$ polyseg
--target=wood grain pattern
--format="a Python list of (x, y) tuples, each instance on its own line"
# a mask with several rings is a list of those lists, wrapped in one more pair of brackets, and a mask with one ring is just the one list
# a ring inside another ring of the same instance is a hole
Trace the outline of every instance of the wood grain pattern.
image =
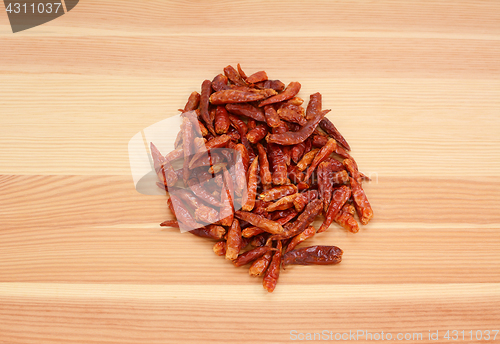
[[(422, 340), (411, 339), (409, 343), (450, 343), (443, 337), (447, 330), (500, 330), (500, 212), (500, 119), (500, 3), (495, 1), (309, 1), (266, 2), (262, 1), (160, 1), (86, 0), (58, 20), (12, 35), (6, 15), (0, 19), (0, 343), (283, 343), (293, 341), (289, 332), (358, 331), (423, 334)], [(265, 69), (270, 77), (302, 82), (302, 98), (320, 90), (330, 117), (350, 143), (361, 169), (375, 179), (365, 186), (376, 215), (373, 221), (355, 236), (336, 227), (312, 239), (310, 244), (331, 243), (344, 249), (344, 261), (336, 266), (293, 266), (282, 273), (276, 292), (268, 294), (257, 280), (213, 254), (210, 241), (157, 226), (170, 216), (162, 196), (144, 196), (134, 190), (128, 158), (127, 142), (144, 128), (176, 113), (190, 93), (229, 64), (239, 63), (249, 72)], [(494, 340), (461, 340), (465, 343), (497, 343), (500, 335)], [(439, 341), (429, 341), (428, 333), (439, 330)]]

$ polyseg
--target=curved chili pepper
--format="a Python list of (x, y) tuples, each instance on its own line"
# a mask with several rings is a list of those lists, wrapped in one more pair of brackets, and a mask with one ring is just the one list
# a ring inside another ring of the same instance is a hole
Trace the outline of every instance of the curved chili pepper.
[(150, 147), (153, 160), (155, 171), (158, 177), (163, 184), (168, 187), (169, 185), (172, 186), (178, 181), (178, 177), (170, 163), (169, 160), (162, 156), (160, 152), (155, 145), (151, 142)]
[(283, 145), (294, 145), (304, 141), (310, 136), (319, 123), (323, 118), (330, 110), (324, 110), (315, 117), (307, 122), (299, 131), (295, 132), (289, 132), (277, 134), (271, 134), (267, 136), (266, 140), (271, 143), (275, 143)]
[(246, 81), (247, 77), (245, 72), (242, 69), (239, 63), (237, 65), (238, 74), (242, 77), (241, 78)]
[(318, 199), (315, 199), (308, 204), (304, 210), (299, 216), (295, 222), (290, 226), (288, 230), (286, 230), (284, 234), (277, 237), (277, 239), (286, 239), (294, 236), (301, 233), (303, 231), (313, 222), (316, 217), (320, 212), (322, 208), (322, 201)]
[(351, 196), (351, 189), (345, 185), (335, 190), (332, 196), (331, 202), (328, 208), (328, 211), (325, 217), (325, 219), (317, 233), (320, 233), (326, 231), (333, 221), (343, 206), (346, 202)]
[(233, 84), (241, 86), (245, 86), (247, 85), (246, 83), (236, 69), (230, 65), (228, 65), (228, 66), (224, 68), (224, 73), (226, 76)]
[(310, 120), (317, 116), (317, 114), (321, 111), (322, 105), (322, 97), (321, 93), (318, 92), (310, 95), (310, 99), (308, 105), (306, 109), (306, 120)]
[(238, 258), (233, 261), (233, 264), (237, 267), (239, 267), (247, 264), (250, 263), (264, 255), (266, 253), (272, 250), (270, 247), (266, 246), (260, 246), (248, 251), (237, 257)]
[(314, 159), (314, 158), (319, 151), (319, 149), (312, 149), (312, 150), (308, 152), (305, 154), (304, 155), (297, 165), (297, 168), (301, 171), (302, 171), (306, 170), (307, 166), (311, 164)]
[(292, 184), (287, 184), (289, 185), (286, 185), (275, 187), (260, 194), (258, 197), (264, 201), (272, 201), (289, 195), (293, 194), (297, 192), (297, 188), (296, 186)]
[(218, 74), (212, 81), (212, 89), (217, 92), (218, 91), (229, 89), (228, 83), (228, 79), (225, 75), (221, 74)]
[(249, 269), (249, 273), (250, 275), (255, 277), (260, 276), (266, 271), (271, 261), (273, 255), (272, 251), (268, 251), (268, 252), (263, 255), (263, 256), (259, 258), (254, 261)]
[(289, 195), (281, 198), (275, 202), (268, 206), (266, 210), (269, 212), (271, 212), (279, 210), (283, 210), (288, 209), (294, 206), (294, 203), (295, 199), (300, 195), (297, 193), (295, 194)]
[(319, 124), (320, 128), (322, 129), (339, 143), (349, 151), (351, 150), (349, 145), (345, 139), (337, 129), (333, 123), (327, 118), (325, 117)]
[(345, 229), (353, 233), (357, 233), (359, 231), (359, 227), (358, 224), (353, 215), (354, 214), (350, 212), (350, 207), (355, 208), (350, 205), (346, 203), (342, 209), (339, 213), (335, 218), (335, 221)]
[(308, 239), (314, 236), (316, 232), (316, 229), (312, 226), (308, 226), (304, 231), (297, 235), (292, 238), (290, 242), (289, 242), (285, 251), (285, 254), (291, 251), (298, 245)]
[(342, 258), (343, 251), (339, 248), (335, 246), (311, 246), (296, 250), (294, 250), (289, 252), (284, 255), (284, 265), (309, 265), (313, 264), (318, 265), (324, 265), (337, 264), (341, 262)]
[(253, 119), (257, 121), (264, 122), (266, 121), (263, 110), (259, 108), (257, 108), (250, 104), (246, 103), (242, 103), (238, 104), (227, 104), (226, 107), (227, 111), (228, 111), (234, 114), (244, 116)]
[(301, 212), (306, 206), (309, 202), (317, 198), (318, 198), (318, 191), (316, 190), (308, 190), (308, 191), (301, 193), (300, 193), (298, 197), (294, 199), (293, 204), (294, 207), (297, 212)]
[(260, 102), (259, 107), (263, 107), (263, 106), (280, 102), (287, 100), (293, 97), (300, 91), (301, 85), (299, 82), (291, 82), (285, 89), (282, 93), (276, 95), (269, 98), (264, 101)]
[(267, 126), (261, 124), (256, 127), (248, 132), (247, 137), (248, 141), (254, 144), (256, 144), (266, 136), (268, 132)]
[(264, 107), (264, 113), (266, 122), (270, 127), (274, 128), (280, 126), (281, 121), (276, 111), (272, 105), (269, 105)]
[(321, 148), (317, 154), (315, 155), (313, 160), (307, 171), (304, 182), (305, 181), (306, 183), (318, 165), (327, 158), (330, 154), (334, 152), (337, 146), (335, 139), (331, 138), (333, 139), (328, 140), (327, 144)]
[(240, 211), (236, 211), (235, 216), (240, 219), (248, 222), (254, 226), (258, 227), (269, 233), (274, 234), (281, 234), (285, 231), (282, 226), (276, 222), (268, 219), (260, 215), (252, 213)]

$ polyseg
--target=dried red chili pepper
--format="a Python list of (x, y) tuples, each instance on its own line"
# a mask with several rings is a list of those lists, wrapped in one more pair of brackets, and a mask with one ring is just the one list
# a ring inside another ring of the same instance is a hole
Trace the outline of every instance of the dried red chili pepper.
[(281, 198), (272, 204), (268, 206), (266, 210), (269, 212), (271, 212), (279, 210), (283, 210), (288, 209), (294, 206), (294, 202), (298, 195), (300, 194), (297, 193), (295, 194), (289, 195)]
[(342, 186), (333, 191), (331, 201), (325, 219), (320, 228), (317, 233), (320, 233), (326, 231), (333, 221), (346, 202), (351, 196), (351, 189), (346, 186)]
[(334, 125), (329, 119), (325, 117), (319, 124), (320, 127), (328, 134), (344, 147), (349, 151), (350, 150), (350, 146)]
[(263, 285), (265, 289), (269, 292), (273, 292), (275, 288), (278, 281), (279, 276), (282, 263), (282, 245), (280, 240), (277, 246), (277, 251), (273, 255), (273, 257), (265, 274), (263, 280)]
[(179, 228), (179, 224), (177, 220), (168, 220), (161, 223), (160, 226), (165, 227), (170, 227)]
[(314, 149), (304, 154), (304, 155), (297, 165), (297, 167), (300, 171), (304, 171), (310, 165), (314, 159), (314, 158), (319, 151), (319, 149)]
[(290, 242), (289, 242), (285, 251), (285, 254), (291, 251), (298, 245), (308, 239), (314, 236), (316, 232), (316, 229), (312, 226), (308, 226), (304, 231), (297, 235), (292, 238)]
[(284, 265), (309, 265), (313, 264), (320, 265), (324, 265), (337, 264), (341, 262), (342, 258), (343, 251), (339, 248), (335, 246), (313, 246), (291, 251), (284, 255)]
[(169, 160), (163, 157), (160, 152), (155, 145), (151, 143), (150, 147), (154, 165), (155, 171), (157, 175), (164, 185), (168, 187), (168, 185), (173, 185), (178, 181), (178, 177), (170, 163)]
[(308, 191), (301, 193), (300, 193), (298, 197), (294, 199), (293, 204), (294, 207), (296, 211), (300, 213), (306, 206), (309, 202), (317, 198), (318, 198), (318, 191), (316, 190), (308, 190)]
[(359, 227), (357, 222), (353, 216), (354, 215), (350, 213), (350, 207), (355, 208), (350, 205), (346, 203), (346, 204), (335, 218), (335, 221), (345, 229), (353, 233), (357, 233), (359, 231)]
[(272, 250), (270, 249), (272, 248), (265, 246), (261, 246), (253, 249), (244, 253), (237, 257), (238, 258), (233, 261), (233, 264), (237, 267), (239, 267), (250, 263), (264, 255), (266, 253)]
[(297, 192), (297, 187), (292, 184), (288, 184), (290, 185), (286, 185), (275, 187), (260, 194), (258, 197), (264, 201), (272, 201), (293, 194)]
[(324, 110), (315, 117), (308, 121), (299, 131), (295, 132), (289, 132), (277, 134), (271, 134), (267, 136), (266, 140), (270, 143), (275, 143), (283, 145), (294, 145), (304, 141), (310, 136), (319, 123), (323, 118), (330, 110)]
[(361, 186), (354, 178), (350, 178), (353, 199), (356, 210), (361, 223), (365, 225), (372, 219), (373, 215), (373, 211), (364, 191)]
[(241, 86), (245, 86), (247, 85), (246, 83), (236, 69), (233, 67), (229, 65), (228, 66), (224, 68), (224, 73), (226, 76), (233, 84)]
[(231, 123), (229, 119), (229, 116), (226, 109), (222, 106), (217, 106), (215, 116), (215, 130), (217, 134), (223, 134), (227, 133)]
[(269, 190), (272, 186), (272, 176), (269, 167), (269, 163), (268, 159), (267, 154), (263, 146), (259, 143), (256, 145), (258, 152), (258, 156), (260, 168), (260, 172), (261, 182), (264, 189), (265, 190)]
[(272, 94), (270, 92), (264, 93), (257, 93), (238, 90), (230, 89), (228, 90), (224, 90), (218, 91), (214, 93), (210, 96), (210, 103), (216, 105), (238, 103), (243, 103), (262, 100), (268, 97)]
[(287, 166), (285, 157), (282, 150), (279, 145), (272, 144), (268, 144), (268, 157), (272, 166), (272, 172), (273, 184), (278, 185), (283, 185), (287, 183)]
[(227, 234), (226, 260), (233, 260), (237, 258), (242, 244), (241, 229), (238, 219), (234, 219), (231, 225)]
[(297, 106), (292, 104), (292, 105), (287, 106), (285, 105), (280, 107), (277, 111), (278, 116), (283, 120), (296, 123), (302, 126), (304, 126), (307, 122), (306, 118), (297, 110)]
[(315, 155), (313, 160), (307, 171), (305, 178), (306, 183), (318, 165), (327, 158), (330, 154), (334, 152), (337, 146), (336, 140), (332, 138), (328, 141), (326, 145), (322, 147), (316, 155)]
[(208, 225), (208, 226), (191, 230), (189, 233), (201, 237), (218, 240), (222, 239), (226, 232), (226, 231), (222, 226), (214, 225)]
[(245, 72), (242, 69), (239, 63), (237, 65), (238, 74), (242, 77), (241, 78), (246, 81), (247, 77)]
[(292, 147), (291, 154), (292, 161), (296, 164), (299, 162), (303, 155), (306, 147), (304, 142), (300, 142), (302, 143), (297, 144)]
[(246, 238), (254, 237), (255, 236), (265, 232), (265, 231), (260, 228), (255, 226), (250, 226), (252, 227), (248, 227), (242, 230), (242, 236)]
[(221, 256), (225, 256), (226, 252), (226, 241), (220, 241), (216, 243), (215, 243), (213, 247), (213, 250), (216, 255)]
[(291, 82), (285, 89), (282, 93), (276, 95), (269, 98), (264, 101), (260, 102), (259, 107), (263, 107), (263, 106), (280, 102), (287, 100), (293, 97), (300, 91), (301, 85), (299, 82)]
[(320, 199), (315, 199), (308, 204), (304, 210), (299, 216), (295, 222), (281, 235), (276, 238), (279, 239), (284, 239), (289, 238), (301, 233), (303, 231), (313, 222), (316, 217), (321, 211), (322, 207), (322, 203)]
[(286, 85), (279, 80), (265, 80), (267, 81), (255, 83), (255, 87), (256, 87), (260, 89), (268, 89), (270, 88), (278, 92), (280, 92), (284, 90)]
[(225, 90), (230, 88), (228, 85), (228, 79), (225, 75), (221, 74), (219, 74), (213, 79), (212, 84), (212, 86), (213, 90), (217, 92), (218, 91)]
[(248, 171), (248, 183), (246, 196), (243, 201), (242, 209), (245, 211), (251, 211), (254, 207), (256, 198), (258, 182), (258, 174), (259, 170), (258, 159), (254, 159)]
[(212, 89), (211, 82), (210, 80), (205, 80), (202, 84), (201, 88), (200, 105), (200, 115), (202, 119), (205, 123), (209, 131), (215, 136), (216, 134), (213, 126), (213, 122), (211, 120), (209, 112), (209, 101)]
[(185, 112), (195, 110), (198, 108), (200, 101), (200, 94), (197, 92), (192, 92), (188, 99), (188, 100), (183, 110)]
[(203, 227), (203, 225), (195, 221), (183, 202), (178, 198), (175, 195), (171, 194), (170, 199), (173, 205), (174, 213), (178, 221), (182, 223), (186, 226), (194, 229)]
[(241, 103), (239, 104), (227, 104), (226, 107), (227, 111), (237, 115), (244, 116), (249, 118), (254, 119), (257, 121), (263, 122), (267, 121), (264, 115), (264, 111), (262, 109), (254, 107), (253, 105), (246, 103)]
[(258, 227), (269, 233), (274, 234), (281, 234), (284, 230), (282, 226), (276, 222), (268, 219), (260, 215), (247, 212), (240, 211), (236, 211), (235, 216), (240, 219), (248, 222), (254, 226)]
[(259, 71), (255, 73), (246, 78), (246, 82), (250, 84), (254, 84), (268, 80), (268, 77), (266, 72), (264, 71)]
[(281, 122), (281, 121), (276, 111), (272, 105), (269, 105), (264, 107), (264, 113), (266, 122), (270, 127), (274, 128), (280, 126)]
[(267, 252), (263, 256), (259, 258), (254, 261), (249, 269), (249, 273), (250, 275), (255, 277), (260, 276), (265, 273), (271, 261), (273, 254), (272, 250)]
[(256, 144), (266, 136), (268, 132), (267, 126), (262, 124), (256, 127), (248, 132), (247, 137), (248, 141), (254, 144)]

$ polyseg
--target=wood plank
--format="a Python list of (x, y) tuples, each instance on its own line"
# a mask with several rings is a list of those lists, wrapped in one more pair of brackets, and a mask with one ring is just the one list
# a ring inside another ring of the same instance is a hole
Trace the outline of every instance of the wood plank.
[[(422, 340), (410, 340), (409, 343), (443, 343), (446, 330), (475, 330), (497, 329), (500, 314), (497, 305), (500, 301), (499, 284), (481, 284), (461, 283), (457, 284), (367, 285), (355, 285), (281, 286), (281, 294), (265, 295), (265, 291), (249, 286), (182, 285), (178, 286), (116, 285), (68, 284), (2, 283), (0, 287), (0, 330), (3, 338), (10, 343), (91, 343), (95, 342), (118, 343), (146, 342), (151, 343), (217, 343), (224, 342), (257, 343), (267, 342), (280, 343), (290, 342), (292, 333), (311, 333), (324, 331), (338, 333), (361, 330), (372, 333), (392, 333), (395, 338), (398, 333), (422, 333)], [(429, 331), (439, 331), (440, 341), (429, 341)], [(372, 342), (360, 336), (359, 343)], [(493, 341), (473, 341), (469, 342), (495, 343)]]

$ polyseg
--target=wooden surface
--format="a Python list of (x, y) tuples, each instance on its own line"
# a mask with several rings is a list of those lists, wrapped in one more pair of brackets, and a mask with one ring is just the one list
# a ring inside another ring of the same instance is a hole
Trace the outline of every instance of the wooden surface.
[[(500, 342), (500, 334), (494, 340), (445, 340), (446, 330), (500, 330), (500, 118), (500, 1), (358, 1), (354, 2), (184, 1), (83, 1), (71, 12), (55, 21), (12, 35), (6, 14), (0, 17), (0, 343), (280, 343), (292, 341), (291, 333), (367, 331), (374, 333), (423, 333), (421, 343)], [(335, 227), (310, 242), (336, 245), (344, 249), (344, 261), (338, 266), (291, 267), (282, 273), (276, 292), (267, 294), (259, 281), (211, 252), (211, 242), (157, 226), (169, 217), (164, 197), (141, 195), (134, 190), (128, 161), (127, 142), (142, 129), (176, 113), (192, 90), (198, 90), (202, 81), (220, 72), (224, 66), (240, 62), (247, 72), (265, 69), (272, 78), (302, 82), (301, 97), (322, 91), (325, 108), (332, 108), (331, 118), (350, 143), (360, 168), (375, 179), (365, 188), (375, 212), (374, 220), (355, 236)], [(439, 341), (429, 341), (429, 332), (439, 331)]]

